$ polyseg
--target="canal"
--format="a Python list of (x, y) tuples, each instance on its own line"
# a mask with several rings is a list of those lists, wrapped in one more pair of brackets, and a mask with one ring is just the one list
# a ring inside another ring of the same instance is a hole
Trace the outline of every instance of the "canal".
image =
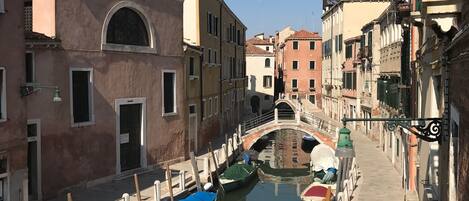
[(243, 188), (230, 192), (223, 196), (222, 201), (257, 201), (261, 200), (278, 201), (290, 200), (288, 201), (300, 200), (300, 194), (307, 186), (314, 181), (309, 168), (311, 149), (318, 144), (314, 142), (302, 143), (303, 133), (299, 131), (291, 130), (281, 130), (265, 136), (256, 143), (253, 147), (255, 151), (259, 152), (258, 156), (258, 160), (261, 164), (258, 171), (258, 177)]

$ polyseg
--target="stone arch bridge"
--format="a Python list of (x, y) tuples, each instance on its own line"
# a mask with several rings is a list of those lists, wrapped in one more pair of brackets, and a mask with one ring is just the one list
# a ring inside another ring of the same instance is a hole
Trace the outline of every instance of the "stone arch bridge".
[(288, 129), (300, 131), (315, 138), (319, 142), (327, 145), (334, 149), (335, 149), (335, 144), (337, 140), (337, 132), (339, 127), (321, 119), (310, 113), (302, 111), (301, 106), (293, 102), (295, 101), (281, 99), (281, 100), (276, 101), (276, 108), (272, 111), (246, 121), (241, 124), (241, 130), (244, 150), (248, 150), (262, 137), (272, 132), (282, 130)]

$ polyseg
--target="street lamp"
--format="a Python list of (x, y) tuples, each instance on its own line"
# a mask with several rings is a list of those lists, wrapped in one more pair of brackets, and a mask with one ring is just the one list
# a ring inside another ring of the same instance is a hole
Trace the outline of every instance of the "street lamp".
[(348, 172), (349, 171), (347, 171), (350, 165), (351, 161), (352, 158), (355, 157), (355, 153), (352, 140), (350, 139), (350, 135), (351, 131), (347, 128), (344, 126), (343, 128), (339, 130), (339, 137), (336, 150), (335, 151), (335, 156), (339, 158), (338, 177), (336, 183), (336, 192), (341, 192), (343, 187), (343, 181)]
[(20, 92), (22, 97), (24, 97), (30, 95), (35, 92), (40, 90), (41, 89), (54, 89), (54, 94), (52, 100), (55, 103), (63, 101), (60, 95), (60, 90), (58, 86), (46, 86), (35, 84), (28, 84), (24, 86), (21, 86), (20, 88)]

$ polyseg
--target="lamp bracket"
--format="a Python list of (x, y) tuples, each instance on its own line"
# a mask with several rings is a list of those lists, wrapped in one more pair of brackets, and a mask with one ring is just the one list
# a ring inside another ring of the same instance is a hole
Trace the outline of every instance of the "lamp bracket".
[(347, 122), (384, 122), (385, 128), (390, 131), (395, 131), (399, 127), (407, 130), (421, 139), (428, 142), (432, 142), (441, 141), (442, 124), (442, 118), (407, 118), (403, 116), (395, 116), (392, 118), (349, 118), (343, 117), (342, 121), (345, 127)]

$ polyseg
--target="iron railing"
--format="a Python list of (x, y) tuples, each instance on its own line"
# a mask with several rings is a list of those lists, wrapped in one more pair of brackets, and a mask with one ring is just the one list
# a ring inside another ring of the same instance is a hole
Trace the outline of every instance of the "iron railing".
[(306, 113), (302, 113), (300, 120), (305, 123), (311, 125), (320, 132), (323, 133), (325, 133), (329, 135), (334, 134), (339, 127), (340, 129), (340, 125), (336, 124), (333, 124), (333, 123), (322, 119), (313, 115), (313, 114), (304, 112)]
[(272, 121), (274, 121), (275, 117), (274, 110), (270, 111), (261, 115), (248, 120), (244, 121), (241, 125), (242, 132), (245, 133), (245, 132), (260, 126), (268, 123)]

